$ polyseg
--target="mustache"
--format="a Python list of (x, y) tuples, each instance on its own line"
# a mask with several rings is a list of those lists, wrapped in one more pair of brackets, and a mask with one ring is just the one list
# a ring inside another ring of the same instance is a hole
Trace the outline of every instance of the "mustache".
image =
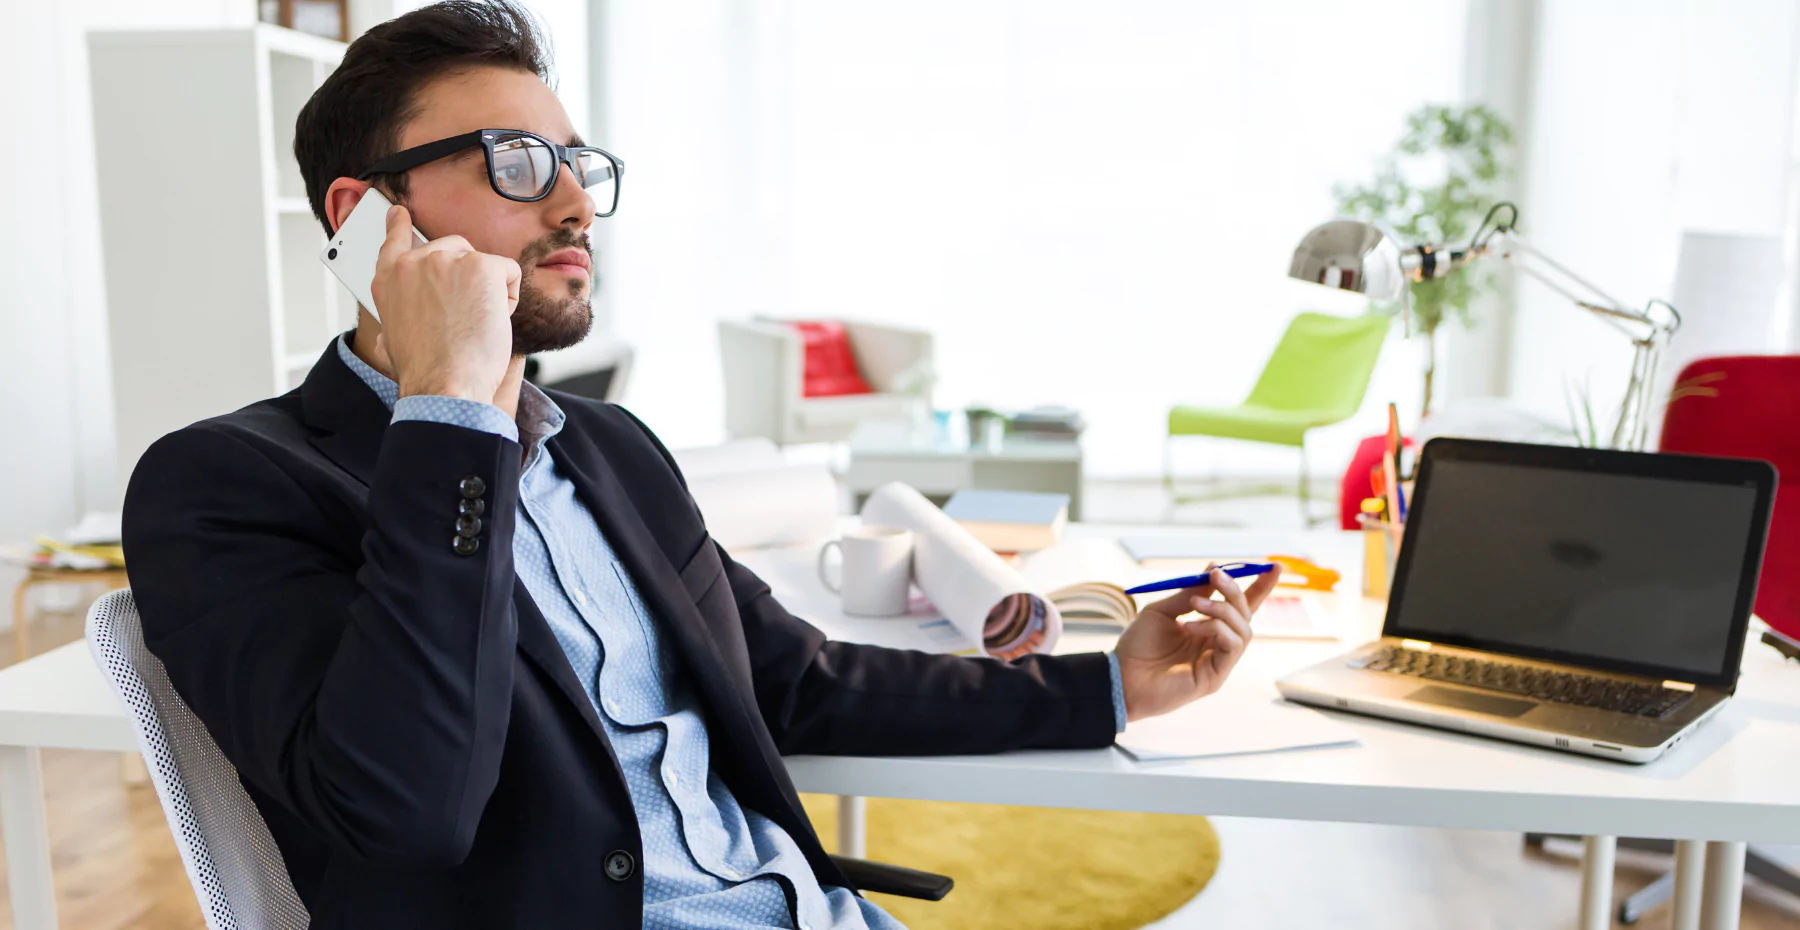
[(588, 234), (564, 227), (529, 244), (520, 255), (518, 261), (522, 268), (528, 268), (543, 258), (555, 252), (572, 247), (579, 248), (593, 258), (593, 251)]

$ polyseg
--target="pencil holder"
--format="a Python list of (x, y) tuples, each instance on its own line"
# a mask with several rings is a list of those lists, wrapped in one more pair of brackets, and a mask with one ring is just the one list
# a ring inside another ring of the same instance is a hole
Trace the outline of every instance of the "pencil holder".
[(1388, 597), (1402, 539), (1401, 527), (1392, 522), (1364, 513), (1357, 516), (1362, 531), (1365, 550), (1364, 555), (1363, 592), (1365, 596), (1382, 599)]

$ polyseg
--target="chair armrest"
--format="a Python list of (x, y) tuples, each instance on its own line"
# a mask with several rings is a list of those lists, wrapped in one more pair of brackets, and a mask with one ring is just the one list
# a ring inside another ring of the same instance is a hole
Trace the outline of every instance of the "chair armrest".
[(792, 408), (801, 398), (803, 359), (801, 341), (796, 333), (782, 325), (758, 321), (720, 320), (717, 326), (725, 395), (727, 432), (731, 438), (766, 437), (780, 443), (787, 441), (788, 423), (792, 415)]
[(845, 320), (843, 323), (861, 372), (874, 390), (879, 393), (892, 392), (898, 389), (897, 381), (918, 364), (931, 365), (933, 353), (933, 337), (929, 331), (881, 324)]
[(950, 877), (894, 865), (841, 855), (831, 855), (831, 859), (839, 869), (859, 890), (932, 901), (939, 901), (952, 890), (954, 883)]

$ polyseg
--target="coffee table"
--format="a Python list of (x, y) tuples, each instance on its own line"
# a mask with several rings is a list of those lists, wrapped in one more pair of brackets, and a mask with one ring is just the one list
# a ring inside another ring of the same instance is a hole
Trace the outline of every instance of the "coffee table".
[(850, 462), (843, 479), (860, 507), (864, 496), (889, 481), (902, 481), (938, 502), (961, 489), (990, 489), (1062, 493), (1070, 498), (1068, 517), (1072, 522), (1081, 519), (1082, 450), (1078, 439), (1055, 439), (993, 433), (968, 441), (937, 422), (918, 425), (905, 421), (870, 421), (859, 426), (849, 439)]

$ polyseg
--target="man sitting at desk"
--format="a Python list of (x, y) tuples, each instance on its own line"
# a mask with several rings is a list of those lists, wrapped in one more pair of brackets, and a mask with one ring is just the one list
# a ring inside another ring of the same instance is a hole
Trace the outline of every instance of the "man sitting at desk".
[[(314, 928), (892, 928), (897, 922), (851, 890), (815, 837), (779, 757), (782, 753), (903, 754), (992, 752), (1029, 747), (1105, 747), (1128, 720), (1163, 713), (1216, 690), (1251, 640), (1249, 617), (1276, 580), (1185, 591), (1142, 612), (1109, 655), (1034, 656), (1010, 663), (835, 643), (778, 605), (767, 586), (714, 545), (666, 449), (624, 409), (523, 384), (524, 356), (578, 343), (591, 327), (589, 226), (615, 206), (618, 160), (583, 145), (547, 84), (546, 57), (526, 15), (506, 4), (452, 0), (380, 24), (357, 41), (299, 115), (295, 147), (314, 212), (333, 231), (372, 185), (394, 200), (373, 289), (381, 320), (363, 310), (355, 330), (332, 341), (299, 390), (166, 435), (141, 458), (125, 501), (125, 542), (148, 645), (221, 746), (268, 823)], [(408, 251), (413, 224), (431, 241)]]

